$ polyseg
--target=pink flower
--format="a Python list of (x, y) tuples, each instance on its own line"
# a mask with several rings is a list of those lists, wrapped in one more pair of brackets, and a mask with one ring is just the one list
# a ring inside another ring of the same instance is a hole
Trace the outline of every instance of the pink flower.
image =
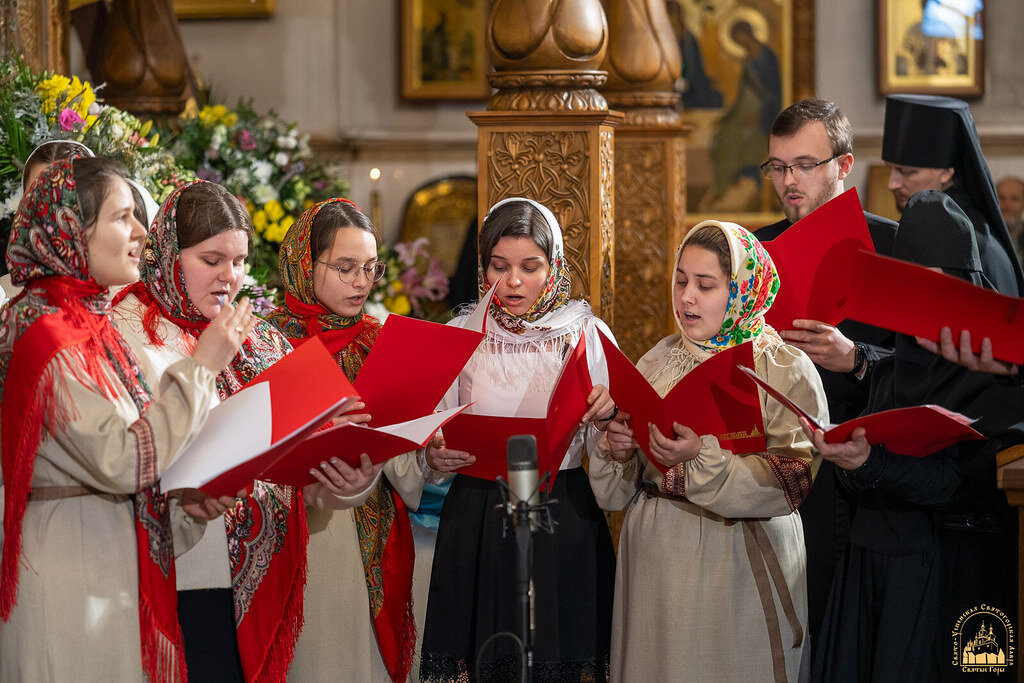
[(252, 150), (257, 147), (257, 143), (253, 134), (247, 129), (241, 129), (238, 133), (238, 145), (243, 150)]
[(407, 242), (397, 243), (394, 248), (400, 259), (406, 266), (414, 266), (418, 256), (428, 256), (426, 251), (427, 237), (420, 237), (411, 242)]
[(449, 289), (449, 281), (447, 276), (443, 270), (439, 261), (435, 259), (431, 259), (429, 269), (423, 281), (423, 285), (433, 293), (427, 297), (434, 301), (439, 301), (448, 295)]
[(62, 130), (68, 132), (77, 130), (84, 125), (84, 121), (80, 115), (72, 108), (64, 108), (58, 116), (58, 122)]

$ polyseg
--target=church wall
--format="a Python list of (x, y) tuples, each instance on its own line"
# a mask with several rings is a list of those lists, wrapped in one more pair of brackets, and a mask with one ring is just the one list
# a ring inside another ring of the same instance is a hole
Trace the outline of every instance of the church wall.
[[(475, 173), (475, 131), (463, 112), (484, 107), (482, 102), (407, 103), (400, 99), (398, 81), (399, 40), (397, 0), (278, 0), (274, 18), (259, 20), (183, 21), (180, 26), (188, 55), (221, 99), (231, 102), (241, 96), (253, 96), (258, 109), (273, 108), (324, 142), (323, 150), (344, 162), (344, 171), (352, 184), (352, 199), (368, 210), (371, 189), (379, 191), (384, 234), (391, 242), (396, 238), (402, 205), (409, 193), (424, 181), (446, 173)], [(816, 93), (835, 100), (851, 119), (856, 136), (857, 162), (851, 181), (865, 195), (868, 166), (879, 163), (884, 100), (875, 93), (874, 3), (839, 0), (818, 0), (816, 10)], [(1024, 21), (1024, 2), (992, 2), (987, 9), (986, 97), (971, 104), (994, 175), (1024, 172), (1024, 75), (1019, 66), (1016, 30)], [(373, 166), (381, 167), (381, 179), (372, 183), (367, 174)]]

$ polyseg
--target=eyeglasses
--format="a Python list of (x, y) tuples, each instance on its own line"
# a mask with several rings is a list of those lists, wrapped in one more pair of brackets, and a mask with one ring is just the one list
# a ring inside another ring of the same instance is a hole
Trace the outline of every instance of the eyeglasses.
[(828, 163), (833, 160), (837, 159), (840, 155), (836, 155), (817, 162), (803, 162), (787, 165), (774, 162), (766, 162), (760, 166), (763, 177), (770, 180), (774, 178), (784, 178), (787, 171), (791, 171), (795, 177), (806, 178), (818, 167)]
[(340, 281), (345, 284), (353, 283), (358, 277), (360, 270), (364, 273), (368, 281), (372, 283), (381, 279), (384, 275), (386, 268), (386, 262), (379, 261), (364, 266), (360, 266), (353, 261), (347, 262), (341, 265), (335, 265), (322, 261), (317, 262), (336, 272)]

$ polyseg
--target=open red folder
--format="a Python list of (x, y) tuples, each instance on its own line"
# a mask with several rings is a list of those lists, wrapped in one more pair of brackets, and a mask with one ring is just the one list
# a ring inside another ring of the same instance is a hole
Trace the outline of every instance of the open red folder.
[[(610, 392), (618, 407), (630, 415), (630, 425), (642, 450), (649, 454), (649, 423), (654, 423), (665, 437), (674, 438), (673, 421), (687, 426), (699, 435), (710, 434), (716, 436), (722, 448), (737, 453), (763, 452), (766, 447), (763, 420), (758, 395), (739, 369), (742, 364), (753, 365), (752, 344), (748, 342), (717, 353), (694, 368), (662, 399), (650, 384), (622, 352), (601, 333), (610, 376)], [(654, 459), (648, 458), (662, 473), (667, 469)]]
[(929, 269), (923, 266), (868, 252), (859, 252), (847, 278), (848, 294), (837, 301), (838, 307), (845, 317), (907, 335), (918, 336), (938, 342), (942, 326), (949, 326), (958, 345), (961, 330), (970, 330), (973, 350), (979, 354), (983, 337), (992, 339), (993, 356), (1017, 364), (1024, 362), (1024, 300), (979, 287), (959, 278)]
[(510, 417), (481, 415), (464, 412), (454, 417), (443, 429), (446, 446), (451, 449), (465, 451), (476, 457), (476, 463), (460, 469), (457, 473), (484, 479), (494, 479), (498, 476), (507, 476), (507, 441), (510, 436), (532, 434), (537, 441), (539, 475), (550, 472), (552, 482), (589, 406), (586, 400), (593, 388), (586, 356), (585, 336), (580, 341), (567, 358), (548, 404), (545, 418)]
[(894, 409), (859, 417), (836, 426), (822, 426), (815, 418), (779, 391), (772, 387), (748, 367), (741, 367), (742, 371), (771, 396), (796, 415), (806, 418), (814, 428), (823, 430), (826, 443), (840, 443), (849, 439), (854, 429), (861, 427), (865, 428), (867, 441), (872, 445), (883, 444), (891, 452), (916, 457), (922, 457), (941, 450), (957, 442), (967, 440), (984, 440), (986, 437), (971, 427), (975, 420), (937, 405), (926, 405)]
[(353, 384), (367, 407), (361, 411), (371, 414), (371, 424), (376, 427), (409, 421), (432, 413), (464, 367), (484, 336), (487, 312), (494, 290), (493, 285), (475, 310), (464, 329), (396, 315), (388, 316)]
[(298, 487), (317, 482), (308, 470), (319, 467), (319, 463), (334, 457), (339, 458), (351, 466), (358, 467), (361, 454), (366, 453), (375, 464), (423, 447), (429, 442), (436, 431), (469, 406), (460, 406), (453, 409), (427, 415), (418, 419), (377, 428), (368, 427), (364, 425), (346, 424), (323, 430), (312, 435), (263, 473), (261, 479), (280, 484), (286, 484)]
[(258, 375), (243, 388), (212, 409), (202, 430), (165, 471), (161, 478), (162, 491), (180, 488), (199, 488), (212, 496), (233, 495), (254, 480), (324, 423), (346, 400), (356, 396), (356, 391), (320, 340), (313, 338)]
[(780, 288), (775, 300), (765, 317), (766, 321), (777, 329), (792, 329), (793, 319), (812, 319), (834, 325), (846, 318), (839, 306), (850, 283), (844, 275), (850, 272), (857, 253), (861, 250), (875, 251), (856, 189), (852, 188), (831, 200), (794, 224), (776, 239), (763, 243), (774, 263), (780, 279)]

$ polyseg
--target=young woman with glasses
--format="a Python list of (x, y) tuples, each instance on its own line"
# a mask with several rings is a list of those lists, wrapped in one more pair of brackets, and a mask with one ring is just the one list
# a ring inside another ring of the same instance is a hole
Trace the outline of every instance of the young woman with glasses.
[[(310, 532), (304, 627), (288, 677), (297, 680), (406, 680), (416, 645), (411, 599), (414, 552), (411, 526), (406, 507), (418, 508), (424, 474), (413, 453), (390, 459), (383, 467), (384, 477), (377, 477), (363, 492), (348, 499), (349, 510), (307, 509)], [(279, 267), (286, 289), (285, 306), (268, 317), (296, 346), (313, 337), (320, 337), (351, 381), (355, 379), (382, 325), (362, 310), (374, 282), (384, 275), (384, 264), (377, 260), (378, 235), (370, 219), (348, 200), (334, 198), (312, 206), (290, 227), (280, 248)], [(372, 416), (362, 413), (349, 417), (354, 422), (368, 422)]]

